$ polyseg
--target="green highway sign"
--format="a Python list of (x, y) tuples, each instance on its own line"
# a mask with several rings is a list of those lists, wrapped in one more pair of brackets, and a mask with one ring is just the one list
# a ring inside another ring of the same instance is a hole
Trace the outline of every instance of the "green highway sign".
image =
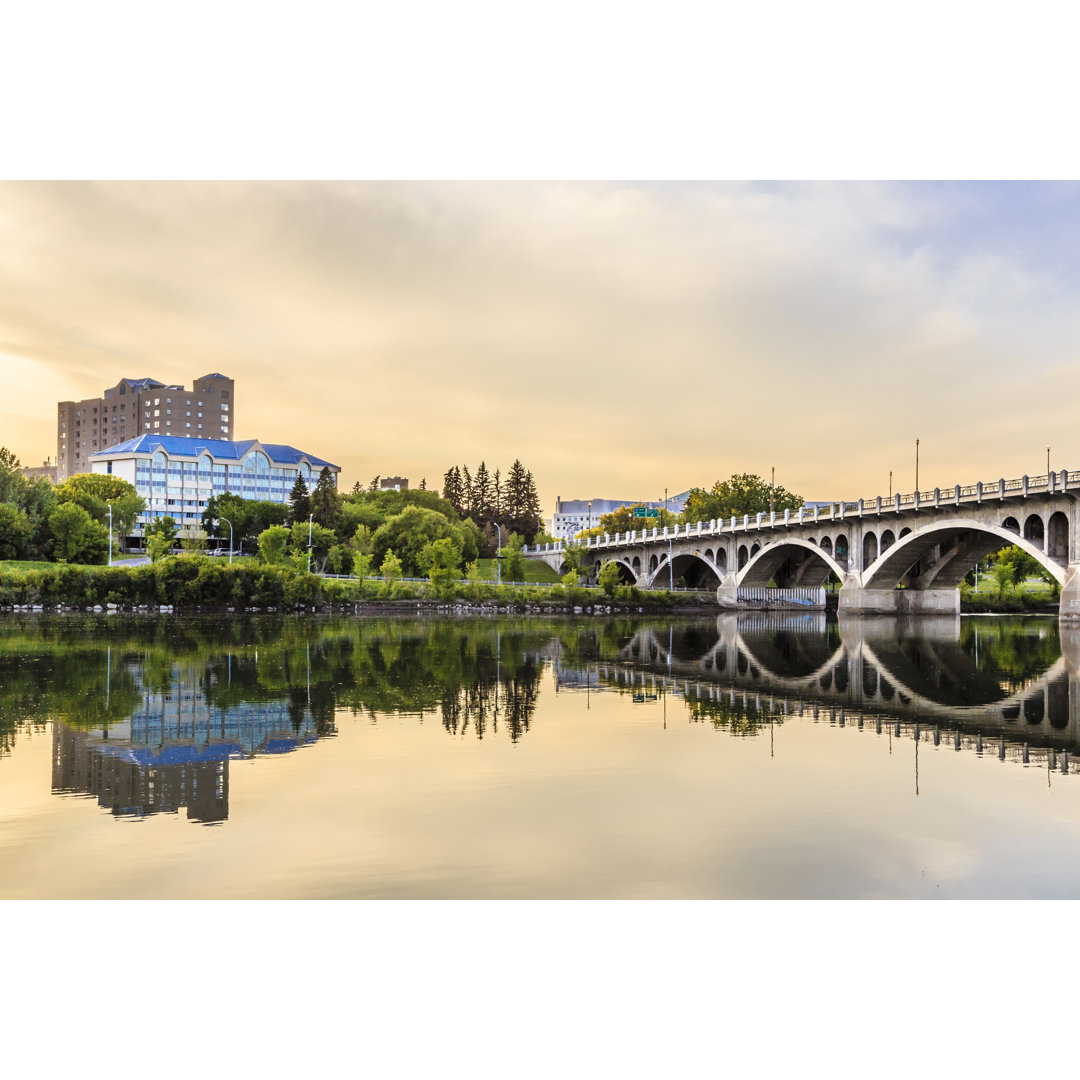
[(659, 508), (634, 507), (633, 512), (633, 517), (638, 518), (659, 518)]

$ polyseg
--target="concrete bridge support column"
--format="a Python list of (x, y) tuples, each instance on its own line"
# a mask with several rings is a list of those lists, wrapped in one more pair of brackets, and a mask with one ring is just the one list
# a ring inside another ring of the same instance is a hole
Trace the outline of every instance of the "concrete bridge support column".
[(736, 577), (736, 573), (729, 573), (722, 581), (716, 592), (717, 601), (720, 607), (733, 609), (737, 608), (738, 603)]
[(959, 590), (955, 588), (935, 589), (863, 589), (856, 575), (851, 575), (842, 585), (839, 597), (838, 612), (849, 614), (887, 614), (908, 615), (937, 614), (941, 615), (960, 614), (960, 601)]
[(1059, 610), (1059, 618), (1064, 621), (1075, 622), (1080, 622), (1080, 563), (1073, 563), (1068, 566), (1061, 592)]

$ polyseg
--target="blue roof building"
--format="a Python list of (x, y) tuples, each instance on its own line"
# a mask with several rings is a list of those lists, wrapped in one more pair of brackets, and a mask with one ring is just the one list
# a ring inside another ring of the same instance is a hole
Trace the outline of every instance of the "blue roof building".
[(182, 527), (197, 527), (210, 498), (228, 493), (244, 498), (286, 503), (298, 473), (311, 491), (322, 469), (328, 467), (336, 483), (340, 466), (286, 444), (263, 443), (256, 439), (233, 441), (145, 433), (90, 456), (92, 472), (117, 475), (131, 483), (148, 505), (137, 527), (168, 514)]

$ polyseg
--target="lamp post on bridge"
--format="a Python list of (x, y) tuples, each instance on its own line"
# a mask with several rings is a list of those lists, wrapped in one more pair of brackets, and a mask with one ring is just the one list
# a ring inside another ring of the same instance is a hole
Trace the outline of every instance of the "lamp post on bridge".
[(1048, 478), (1050, 473), (1050, 452), (1051, 448), (1049, 444), (1046, 449), (1047, 451), (1047, 472)]
[(915, 441), (916, 452), (915, 457), (915, 490), (917, 494), (919, 490), (919, 441), (918, 437)]

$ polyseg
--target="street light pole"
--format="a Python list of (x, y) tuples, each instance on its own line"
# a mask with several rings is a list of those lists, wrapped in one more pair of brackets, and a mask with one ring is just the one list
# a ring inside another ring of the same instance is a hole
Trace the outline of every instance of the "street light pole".
[(309, 540), (308, 551), (307, 570), (310, 574), (311, 562), (312, 534), (313, 511), (309, 516)]
[(231, 565), (233, 554), (233, 527), (230, 520), (222, 517), (218, 520), (224, 521), (229, 525), (230, 535), (229, 565)]
[(501, 528), (497, 522), (493, 522), (497, 530), (498, 540), (497, 555), (496, 559), (497, 565), (497, 584), (501, 586), (501, 564), (502, 558), (501, 549), (502, 545), (501, 540)]
[(111, 503), (108, 504), (109, 516), (109, 545), (108, 564), (111, 568), (112, 562), (112, 538), (113, 528), (112, 524), (113, 516), (113, 508)]
[(1050, 451), (1051, 449), (1049, 445), (1047, 447), (1047, 473), (1049, 477), (1050, 471)]
[(915, 488), (917, 494), (919, 490), (919, 439), (917, 438), (915, 442), (916, 447), (915, 466)]

